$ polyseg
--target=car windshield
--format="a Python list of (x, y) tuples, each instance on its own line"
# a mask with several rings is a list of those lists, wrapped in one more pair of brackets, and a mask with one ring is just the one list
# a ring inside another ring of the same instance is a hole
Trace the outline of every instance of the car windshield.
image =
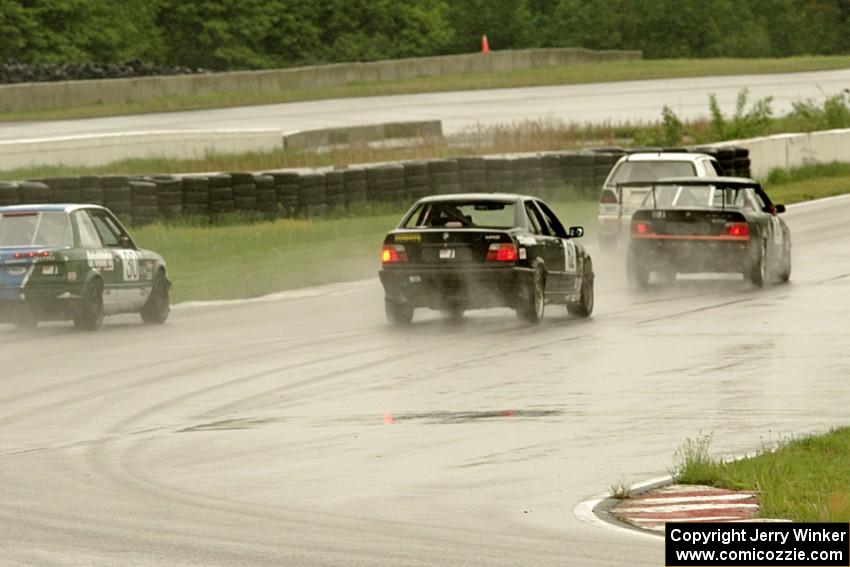
[(402, 228), (513, 228), (515, 223), (515, 207), (513, 202), (487, 201), (439, 201), (420, 203), (409, 216)]
[(0, 213), (0, 248), (36, 246), (59, 247), (69, 247), (73, 245), (72, 231), (70, 221), (67, 214), (63, 212), (15, 212), (13, 213)]
[(613, 172), (609, 179), (608, 186), (613, 187), (620, 183), (645, 181), (649, 182), (672, 177), (689, 177), (695, 175), (695, 170), (692, 162), (680, 161), (627, 161), (619, 164)]
[(646, 194), (641, 208), (674, 209), (703, 208), (738, 208), (753, 207), (755, 203), (752, 188), (740, 187), (718, 187), (711, 185), (657, 185)]

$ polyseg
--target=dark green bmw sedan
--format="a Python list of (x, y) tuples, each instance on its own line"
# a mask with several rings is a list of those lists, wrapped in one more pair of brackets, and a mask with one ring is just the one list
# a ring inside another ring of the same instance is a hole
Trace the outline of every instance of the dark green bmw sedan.
[(164, 259), (154, 252), (138, 248), (121, 223), (109, 210), (98, 205), (28, 205), (0, 207), (0, 323), (12, 323), (21, 327), (34, 327), (41, 321), (72, 320), (77, 328), (96, 331), (101, 325), (105, 315), (137, 312), (145, 323), (160, 324), (165, 322), (170, 311), (169, 296), (170, 283)]

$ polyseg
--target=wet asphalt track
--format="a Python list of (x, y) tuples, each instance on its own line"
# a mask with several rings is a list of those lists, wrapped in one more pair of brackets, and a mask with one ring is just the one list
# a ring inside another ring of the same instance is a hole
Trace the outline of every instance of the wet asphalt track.
[(634, 296), (626, 290), (619, 261), (597, 257), (597, 311), (590, 321), (571, 319), (551, 306), (541, 327), (524, 326), (507, 310), (474, 313), (457, 327), (434, 316), (421, 317), (405, 332), (386, 327), (378, 280), (327, 287), (280, 300), (177, 310), (165, 328), (144, 327), (133, 317), (114, 318), (97, 334), (76, 333), (67, 324), (45, 325), (30, 336), (0, 327), (0, 565), (449, 565), (656, 566), (662, 563), (662, 543), (581, 524), (572, 511), (577, 502), (614, 484), (664, 474), (674, 450), (686, 437), (713, 431), (717, 452), (750, 450), (769, 440), (847, 423), (850, 319), (850, 197), (797, 207), (786, 215), (795, 239), (793, 283), (757, 290), (740, 281), (680, 281), (672, 288)]

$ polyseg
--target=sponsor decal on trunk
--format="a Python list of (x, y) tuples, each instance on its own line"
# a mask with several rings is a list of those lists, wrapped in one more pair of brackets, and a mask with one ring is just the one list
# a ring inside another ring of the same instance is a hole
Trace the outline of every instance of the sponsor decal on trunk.
[(106, 251), (87, 251), (86, 253), (87, 261), (89, 268), (102, 270), (103, 271), (114, 271), (114, 262), (112, 254)]

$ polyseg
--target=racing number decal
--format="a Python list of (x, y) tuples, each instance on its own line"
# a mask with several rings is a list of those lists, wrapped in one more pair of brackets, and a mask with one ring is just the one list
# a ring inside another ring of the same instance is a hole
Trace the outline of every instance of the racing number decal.
[(577, 272), (577, 259), (575, 243), (568, 239), (563, 239), (565, 266), (565, 271), (570, 272)]
[(139, 260), (139, 255), (137, 251), (133, 250), (121, 250), (120, 255), (122, 259), (124, 281), (137, 281), (140, 279)]

